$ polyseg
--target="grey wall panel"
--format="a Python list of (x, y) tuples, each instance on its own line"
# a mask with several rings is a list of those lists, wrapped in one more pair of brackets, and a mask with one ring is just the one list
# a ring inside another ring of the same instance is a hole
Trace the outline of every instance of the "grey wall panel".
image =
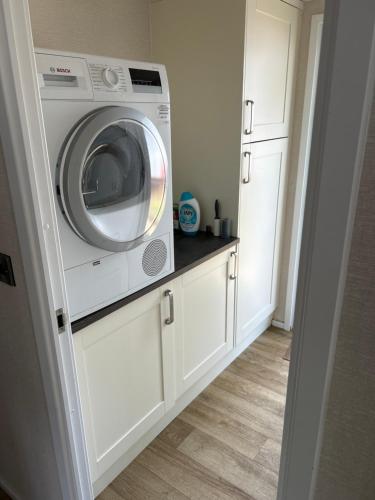
[(236, 234), (238, 210), (238, 191), (241, 157), (242, 102), (239, 98), (242, 94), (246, 0), (163, 0), (151, 4), (152, 57), (167, 66), (171, 95), (173, 181), (174, 200), (178, 201), (182, 191), (191, 191), (201, 204), (201, 228), (205, 229), (206, 224), (213, 224), (215, 199), (219, 198), (222, 209), (221, 216), (233, 219), (232, 232)]
[(333, 377), (330, 392), (320, 464), (317, 480), (316, 500), (373, 500), (375, 496), (375, 304), (375, 118), (375, 102), (374, 102), (362, 175), (346, 285), (335, 359)]

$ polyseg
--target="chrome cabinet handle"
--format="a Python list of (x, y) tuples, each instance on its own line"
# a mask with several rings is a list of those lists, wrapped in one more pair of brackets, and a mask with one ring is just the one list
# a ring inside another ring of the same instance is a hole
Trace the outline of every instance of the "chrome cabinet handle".
[(251, 135), (253, 132), (253, 113), (254, 101), (252, 100), (246, 100), (245, 102), (246, 106), (249, 106), (250, 104), (250, 127), (247, 129), (246, 127), (244, 131), (245, 135)]
[(237, 251), (232, 251), (230, 255), (231, 258), (235, 258), (234, 269), (234, 273), (232, 273), (229, 275), (229, 279), (232, 280), (236, 280), (237, 277), (235, 273), (236, 269), (236, 265), (237, 259), (238, 254)]
[(247, 177), (244, 177), (243, 179), (243, 183), (246, 184), (250, 182), (250, 174), (251, 156), (251, 152), (247, 151), (245, 151), (244, 153), (244, 157), (245, 159), (247, 155), (249, 157), (248, 162), (247, 173)]
[(168, 325), (172, 324), (174, 321), (174, 300), (173, 293), (171, 290), (167, 290), (164, 292), (164, 296), (169, 298), (169, 311), (170, 313), (169, 318), (165, 319), (165, 324)]

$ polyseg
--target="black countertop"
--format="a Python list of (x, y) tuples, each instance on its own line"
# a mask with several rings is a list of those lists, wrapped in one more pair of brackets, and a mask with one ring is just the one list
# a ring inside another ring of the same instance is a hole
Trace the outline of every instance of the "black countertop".
[(208, 235), (204, 232), (200, 232), (194, 237), (185, 236), (180, 232), (175, 232), (174, 237), (175, 271), (167, 276), (136, 292), (97, 311), (75, 321), (71, 325), (73, 334), (93, 323), (131, 302), (137, 299), (195, 267), (226, 250), (239, 242), (238, 238), (232, 237), (229, 239), (224, 239)]

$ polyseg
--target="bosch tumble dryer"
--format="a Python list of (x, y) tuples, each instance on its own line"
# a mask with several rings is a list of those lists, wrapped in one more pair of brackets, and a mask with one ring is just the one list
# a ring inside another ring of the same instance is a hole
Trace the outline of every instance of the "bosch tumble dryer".
[(36, 59), (52, 181), (54, 188), (60, 240), (71, 322), (106, 306), (144, 287), (174, 271), (169, 89), (165, 67), (157, 64), (43, 50), (36, 50)]

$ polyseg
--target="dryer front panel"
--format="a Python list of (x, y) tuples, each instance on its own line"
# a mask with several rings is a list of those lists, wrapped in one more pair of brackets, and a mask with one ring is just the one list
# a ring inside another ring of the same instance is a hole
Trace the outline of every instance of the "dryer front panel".
[(64, 212), (73, 230), (83, 239), (92, 245), (109, 251), (120, 252), (139, 245), (152, 234), (164, 210), (168, 164), (166, 152), (161, 137), (152, 122), (141, 113), (133, 109), (119, 106), (108, 106), (97, 110), (87, 116), (76, 125), (65, 144), (60, 155), (57, 184)]

